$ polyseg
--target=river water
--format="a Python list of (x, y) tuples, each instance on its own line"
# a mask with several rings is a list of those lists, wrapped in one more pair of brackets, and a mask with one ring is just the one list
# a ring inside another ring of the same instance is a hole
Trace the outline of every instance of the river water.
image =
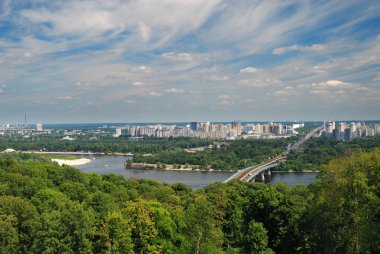
[[(152, 179), (170, 184), (178, 182), (181, 182), (190, 186), (194, 189), (198, 189), (215, 182), (222, 182), (235, 173), (233, 172), (215, 172), (183, 171), (148, 170), (138, 169), (126, 169), (124, 166), (124, 162), (132, 157), (126, 156), (86, 156), (82, 155), (78, 157), (91, 159), (91, 162), (87, 164), (76, 166), (79, 169), (84, 172), (91, 173), (93, 172), (101, 174), (116, 174), (124, 176), (126, 178), (135, 177), (133, 178)], [(277, 183), (284, 183), (291, 186), (296, 185), (307, 185), (314, 181), (317, 173), (298, 173), (294, 172), (288, 173), (289, 172), (280, 173), (274, 172), (270, 178), (265, 182), (274, 184)]]

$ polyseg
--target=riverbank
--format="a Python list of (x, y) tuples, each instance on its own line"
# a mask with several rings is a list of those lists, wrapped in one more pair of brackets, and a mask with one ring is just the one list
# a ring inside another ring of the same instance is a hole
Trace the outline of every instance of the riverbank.
[(236, 172), (238, 171), (230, 170), (223, 170), (205, 169), (200, 169), (198, 168), (194, 169), (190, 167), (188, 168), (179, 168), (167, 167), (163, 168), (155, 167), (134, 167), (126, 166), (126, 169), (143, 170), (149, 170), (168, 171), (173, 171), (192, 172), (196, 171), (197, 172)]
[(69, 160), (61, 159), (54, 159), (53, 157), (52, 161), (56, 162), (61, 166), (65, 164), (65, 165), (74, 166), (82, 165), (87, 164), (91, 162), (91, 160), (86, 158), (74, 159), (67, 159)]
[(200, 165), (177, 165), (158, 163), (160, 164), (139, 163), (134, 163), (129, 161), (125, 163), (126, 170), (127, 169), (133, 169), (152, 170), (173, 171), (188, 171), (209, 172), (237, 172), (237, 170), (216, 170), (212, 168), (205, 169), (200, 167), (198, 166)]

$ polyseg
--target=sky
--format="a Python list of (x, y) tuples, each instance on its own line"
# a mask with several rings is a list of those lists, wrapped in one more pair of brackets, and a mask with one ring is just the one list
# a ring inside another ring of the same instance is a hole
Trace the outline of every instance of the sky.
[(231, 120), (254, 121), (267, 121), (345, 119), (370, 120), (380, 120), (380, 0), (357, 1), (341, 0), (316, 1), (193, 0), (0, 0), (0, 123), (23, 123), (26, 113), (30, 122), (56, 123), (125, 122), (227, 121)]

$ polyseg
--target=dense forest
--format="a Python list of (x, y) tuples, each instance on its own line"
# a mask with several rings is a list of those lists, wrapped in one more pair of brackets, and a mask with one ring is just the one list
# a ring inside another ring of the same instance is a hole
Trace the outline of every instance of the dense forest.
[(233, 181), (227, 184), (215, 183), (195, 192), (181, 183), (171, 185), (161, 184), (152, 180), (125, 179), (121, 176), (111, 175), (85, 174), (72, 167), (58, 165), (41, 156), (14, 153), (0, 155), (0, 253), (212, 253), (380, 253), (380, 149), (365, 153), (360, 152), (334, 160), (322, 168), (321, 176), (316, 182), (308, 186), (289, 187), (284, 185), (271, 185), (259, 183), (244, 183)]
[(189, 138), (159, 138), (147, 137), (136, 139), (131, 139), (125, 136), (114, 138), (111, 135), (98, 137), (90, 135), (76, 135), (74, 140), (63, 140), (63, 135), (42, 135), (26, 137), (26, 138), (20, 135), (14, 136), (3, 136), (0, 140), (0, 151), (10, 148), (21, 151), (34, 150), (59, 151), (63, 152), (70, 151), (86, 151), (108, 153), (153, 153), (176, 149), (182, 149), (200, 147), (212, 145), (214, 141), (205, 139)]

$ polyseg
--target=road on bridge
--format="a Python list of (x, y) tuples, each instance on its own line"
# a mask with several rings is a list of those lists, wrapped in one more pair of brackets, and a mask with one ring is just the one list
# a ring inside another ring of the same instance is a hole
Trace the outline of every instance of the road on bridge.
[(255, 178), (254, 177), (263, 172), (273, 167), (275, 167), (280, 163), (286, 161), (287, 157), (287, 156), (291, 150), (298, 152), (304, 143), (305, 142), (310, 138), (315, 135), (323, 129), (323, 127), (318, 127), (309, 132), (305, 137), (291, 146), (288, 146), (287, 150), (281, 154), (264, 162), (254, 166), (248, 167), (238, 172), (226, 180), (225, 182), (227, 182), (234, 179), (241, 181), (250, 181)]

